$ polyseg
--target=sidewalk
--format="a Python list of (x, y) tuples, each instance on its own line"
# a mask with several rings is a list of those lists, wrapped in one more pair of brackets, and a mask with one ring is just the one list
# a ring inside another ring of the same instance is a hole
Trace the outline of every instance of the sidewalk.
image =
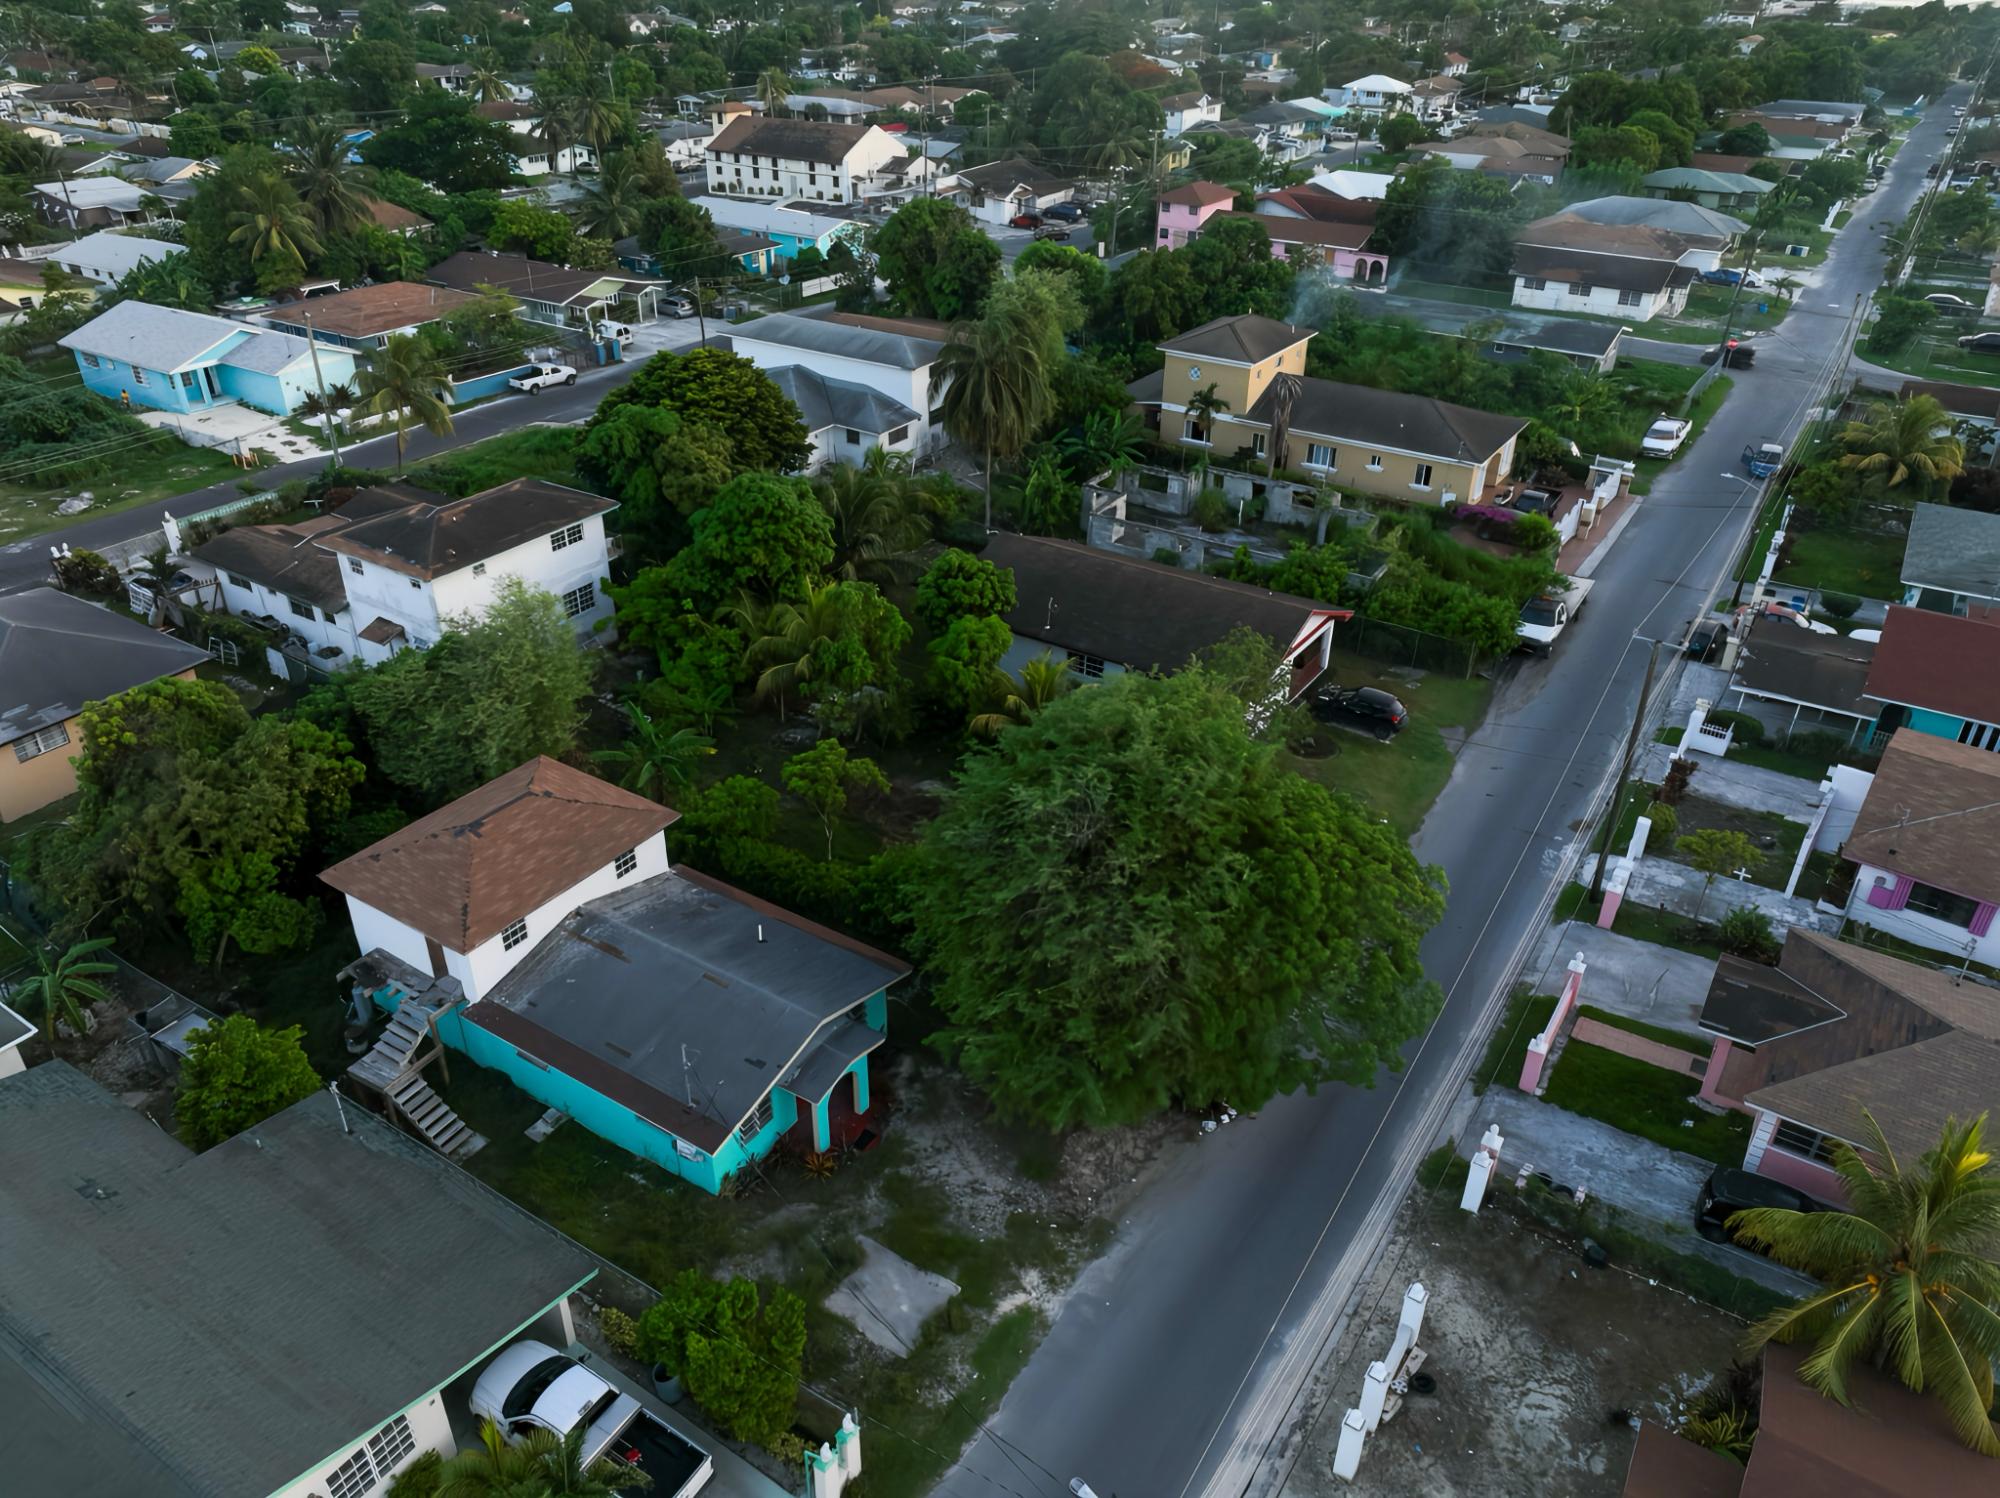
[[(1743, 880), (1719, 876), (1704, 894), (1705, 876), (1690, 867), (1651, 856), (1640, 858), (1625, 892), (1625, 903), (1667, 910), (1694, 919), (1698, 910), (1703, 921), (1716, 922), (1733, 907), (1748, 906), (1763, 912), (1779, 932), (1793, 926), (1829, 934), (1839, 926), (1841, 916), (1821, 913), (1812, 900), (1786, 897), (1782, 892)], [(1575, 876), (1577, 882), (1588, 884), (1595, 868), (1596, 854), (1584, 855)]]
[(1587, 965), (1580, 1003), (1685, 1034), (1710, 1038), (1697, 1024), (1717, 965), (1712, 959), (1616, 934), (1579, 921), (1553, 926), (1537, 950), (1530, 969), (1537, 991), (1554, 992), (1569, 959), (1580, 953)]

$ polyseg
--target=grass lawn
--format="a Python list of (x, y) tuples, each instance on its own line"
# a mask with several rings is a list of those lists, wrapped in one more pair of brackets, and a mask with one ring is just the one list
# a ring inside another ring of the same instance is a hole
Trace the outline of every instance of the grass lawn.
[(1712, 1048), (1712, 1042), (1678, 1031), (1654, 1025), (1589, 1005), (1579, 1005), (1577, 1012), (1580, 1017), (1592, 1019), (1609, 1027), (1646, 1038), (1661, 1044), (1696, 1055), (1707, 1056)]
[(1693, 1102), (1701, 1081), (1691, 1073), (1683, 1076), (1615, 1052), (1570, 1039), (1547, 1078), (1544, 1094), (1545, 1101), (1675, 1150), (1726, 1165), (1739, 1165), (1750, 1138), (1751, 1120), (1742, 1113), (1710, 1114)]
[(1859, 353), (1869, 361), (1917, 378), (1982, 386), (2000, 386), (2000, 361), (1991, 354), (1975, 353), (1959, 348), (1956, 342), (1960, 329), (1956, 324), (1948, 334), (1925, 332), (1908, 345), (1893, 352), (1881, 349), (1871, 339), (1861, 343)]
[(576, 454), (582, 433), (577, 428), (529, 426), (458, 449), (421, 464), (411, 471), (411, 480), (456, 496), (474, 494), (517, 478), (529, 477), (582, 487), (577, 475)]
[(1518, 1081), (1527, 1053), (1528, 1042), (1546, 1026), (1558, 1000), (1554, 994), (1517, 993), (1489, 1037), (1484, 1055), (1471, 1079), (1476, 1093), (1494, 1085), (1512, 1086)]
[[(1705, 924), (1697, 926), (1680, 915), (1629, 901), (1621, 902), (1613, 927), (1615, 934), (1680, 950), (1713, 959), (1722, 955), (1713, 927)], [(1556, 924), (1572, 919), (1595, 922), (1600, 904), (1590, 899), (1587, 885), (1572, 883), (1558, 896), (1551, 918)]]
[(1401, 734), (1387, 743), (1334, 726), (1320, 740), (1336, 751), (1327, 757), (1285, 756), (1296, 770), (1330, 787), (1354, 794), (1392, 824), (1403, 837), (1412, 836), (1450, 776), (1456, 746), (1485, 713), (1493, 685), (1481, 678), (1466, 679), (1440, 672), (1413, 674), (1392, 671), (1337, 650), (1329, 677), (1346, 686), (1376, 686), (1394, 693), (1407, 707), (1411, 722)]
[[(1752, 765), (1817, 783), (1824, 779), (1833, 761), (1822, 755), (1797, 753), (1787, 749), (1763, 745), (1749, 745), (1739, 742), (1731, 746), (1728, 757), (1731, 761)], [(1677, 726), (1660, 729), (1656, 736), (1658, 742), (1679, 746), (1685, 733), (1684, 727)]]
[(1814, 588), (1881, 600), (1901, 597), (1900, 570), (1907, 541), (1907, 536), (1854, 528), (1797, 531), (1789, 537), (1773, 582), (1786, 586)]
[[(85, 518), (93, 518), (246, 476), (229, 458), (214, 450), (189, 447), (165, 432), (149, 444), (118, 454), (113, 472), (60, 485), (0, 483), (0, 541), (11, 542), (33, 537)], [(79, 516), (57, 515), (58, 502), (87, 491), (93, 496), (93, 507)]]

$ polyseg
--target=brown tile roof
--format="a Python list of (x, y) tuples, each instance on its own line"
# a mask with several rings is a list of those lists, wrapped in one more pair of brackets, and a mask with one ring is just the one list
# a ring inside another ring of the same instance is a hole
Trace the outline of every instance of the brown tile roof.
[(1980, 900), (2000, 900), (2000, 755), (1903, 728), (1894, 733), (1841, 855)]
[(1715, 153), (1695, 152), (1688, 163), (1695, 169), (1724, 173), (1748, 175), (1750, 166), (1765, 158)]
[(324, 871), (322, 881), (461, 954), (469, 951), (675, 821), (679, 813), (543, 756), (522, 765)]
[[(1993, 388), (1938, 381), (1906, 380), (1899, 389), (1899, 396), (1906, 400), (1922, 394), (1938, 400), (1951, 414), (1978, 418), (1989, 423), (2000, 423), (2000, 391)], [(1988, 274), (1993, 284), (2000, 285), (2000, 261), (1996, 261)]]
[(1190, 183), (1160, 195), (1157, 202), (1178, 206), (1201, 207), (1219, 203), (1227, 203), (1234, 200), (1234, 191), (1227, 186), (1204, 181)]
[(485, 120), (498, 122), (526, 121), (539, 119), (541, 111), (526, 102), (508, 99), (482, 101), (474, 106), (474, 113)]
[(1379, 206), (1376, 200), (1346, 197), (1310, 184), (1258, 194), (1258, 204), (1274, 203), (1291, 210), (1298, 216), (1324, 223), (1375, 224)]
[(1326, 221), (1275, 214), (1246, 213), (1231, 211), (1217, 217), (1251, 220), (1263, 228), (1273, 243), (1309, 245), (1324, 248), (1360, 249), (1367, 244), (1372, 231), (1370, 225), (1335, 221)]
[(1455, 139), (1459, 142), (1483, 140), (1507, 140), (1527, 147), (1539, 154), (1565, 158), (1573, 148), (1570, 138), (1552, 131), (1514, 121), (1496, 122), (1487, 121), (1478, 123), (1463, 131)]
[(1733, 1461), (1648, 1421), (1641, 1424), (1622, 1488), (1622, 1498), (1738, 1498), (1744, 1469)]
[(602, 282), (613, 280), (640, 287), (666, 284), (655, 278), (638, 276), (622, 270), (580, 270), (531, 259), (521, 254), (485, 251), (460, 251), (431, 267), (426, 276), (434, 283), (470, 293), (483, 286), (497, 287), (517, 297), (560, 305), (572, 302)]
[(320, 544), (330, 551), (358, 557), (409, 577), (434, 578), (488, 559), (525, 542), (550, 534), (569, 524), (617, 507), (614, 500), (540, 479), (519, 479), (469, 497), (454, 499), (406, 488), (397, 493), (410, 501), (324, 537)]
[(1866, 694), (1873, 699), (1990, 723), (2000, 723), (2000, 620), (1981, 616), (1964, 617), (1896, 605), (1890, 608), (1866, 683)]
[(381, 198), (369, 197), (364, 200), (373, 224), (390, 232), (397, 232), (431, 227), (431, 221), (421, 215)]
[(736, 117), (707, 146), (709, 154), (743, 153), (783, 159), (835, 164), (841, 163), (873, 126), (826, 123), (805, 120)]
[(1902, 996), (1941, 1021), (1985, 1039), (2000, 1041), (2000, 991), (1970, 978), (1903, 959), (1795, 926), (1787, 934), (1787, 959), (1793, 942), (1801, 942)]
[(265, 317), (276, 326), (303, 329), (305, 317), (311, 317), (314, 330), (352, 338), (367, 338), (433, 321), (475, 300), (465, 293), (433, 286), (397, 281), (362, 287), (276, 308)]
[(1985, 1112), (2000, 1114), (2000, 1043), (1958, 1029), (1896, 1049), (1868, 1055), (1755, 1090), (1745, 1098), (1745, 1103), (1854, 1144), (1866, 1139), (1864, 1112), (1873, 1116), (1893, 1150), (1912, 1157), (1935, 1145), (1946, 1121), (1953, 1116), (1963, 1121)]

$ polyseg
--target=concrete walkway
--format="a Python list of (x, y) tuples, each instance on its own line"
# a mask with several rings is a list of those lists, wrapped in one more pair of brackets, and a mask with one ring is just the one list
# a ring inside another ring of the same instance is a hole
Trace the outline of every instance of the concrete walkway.
[(1531, 972), (1552, 975), (1540, 980), (1537, 991), (1554, 992), (1569, 959), (1580, 953), (1587, 965), (1580, 1002), (1624, 1016), (1693, 1036), (1708, 1036), (1696, 1023), (1714, 975), (1715, 960), (1621, 935), (1580, 922), (1568, 922), (1552, 928), (1538, 952)]
[(1510, 1181), (1523, 1168), (1546, 1173), (1560, 1186), (1578, 1188), (1636, 1217), (1671, 1230), (1658, 1236), (1676, 1251), (1697, 1255), (1737, 1275), (1786, 1294), (1802, 1294), (1818, 1287), (1813, 1281), (1748, 1251), (1706, 1241), (1692, 1230), (1699, 1192), (1714, 1168), (1711, 1162), (1669, 1150), (1600, 1122), (1571, 1113), (1501, 1084), (1470, 1101), (1470, 1123), (1458, 1133), (1460, 1153), (1469, 1157), (1487, 1124), (1497, 1124), (1503, 1137), (1499, 1176)]
[[(1625, 902), (1665, 910), (1714, 924), (1731, 908), (1750, 906), (1765, 913), (1779, 933), (1791, 925), (1825, 933), (1836, 930), (1841, 916), (1821, 913), (1813, 902), (1745, 881), (1719, 877), (1704, 894), (1705, 876), (1693, 869), (1667, 859), (1642, 857), (1626, 890)], [(1596, 854), (1583, 857), (1575, 879), (1588, 885), (1594, 871)]]
[[(1776, 812), (1790, 820), (1810, 824), (1821, 801), (1818, 783), (1785, 773), (1703, 753), (1689, 755), (1699, 765), (1689, 784), (1690, 794), (1745, 810)], [(1637, 776), (1656, 786), (1665, 779), (1670, 761), (1678, 754), (1678, 747), (1655, 742), (1645, 745), (1637, 761)]]

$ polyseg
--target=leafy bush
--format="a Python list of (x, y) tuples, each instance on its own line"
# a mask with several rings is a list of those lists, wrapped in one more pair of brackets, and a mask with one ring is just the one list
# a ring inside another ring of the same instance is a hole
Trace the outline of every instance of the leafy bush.
[(441, 1480), (442, 1454), (433, 1449), (426, 1451), (395, 1477), (387, 1491), (387, 1498), (435, 1498)]
[(1859, 609), (1861, 600), (1858, 596), (1846, 593), (1822, 591), (1819, 596), (1819, 605), (1824, 612), (1836, 618), (1845, 619), (1852, 617)]
[(1712, 710), (1707, 715), (1706, 721), (1719, 728), (1733, 730), (1736, 743), (1747, 745), (1761, 745), (1766, 737), (1766, 729), (1761, 721), (1746, 713), (1728, 710)]
[(1698, 766), (1693, 759), (1683, 756), (1676, 756), (1670, 763), (1667, 775), (1662, 783), (1655, 791), (1655, 801), (1670, 806), (1677, 806), (1687, 793), (1689, 784)]
[(1176, 548), (1169, 546), (1162, 546), (1155, 549), (1152, 554), (1152, 560), (1161, 565), (1178, 569), (1183, 565), (1181, 552)]
[(637, 1324), (631, 1316), (615, 1307), (606, 1305), (600, 1308), (598, 1314), (599, 1327), (606, 1341), (613, 1351), (630, 1358), (635, 1355), (637, 1336)]
[(804, 1303), (787, 1289), (774, 1289), (766, 1301), (753, 1281), (738, 1277), (722, 1284), (691, 1268), (677, 1277), (637, 1322), (636, 1349), (640, 1357), (681, 1377), (689, 1394), (734, 1438), (772, 1446), (788, 1433), (794, 1414), (806, 1340)]
[(302, 1030), (297, 1026), (266, 1031), (247, 1015), (236, 1014), (207, 1025), (192, 1035), (186, 1060), (182, 1063), (175, 1117), (183, 1138), (199, 1151), (229, 1139), (319, 1090), (319, 1080), (302, 1050)]
[(1213, 489), (1204, 487), (1193, 502), (1192, 514), (1202, 530), (1210, 534), (1219, 533), (1225, 529), (1229, 520), (1229, 508), (1222, 494)]
[(1735, 907), (1725, 915), (1718, 928), (1718, 941), (1724, 951), (1750, 960), (1769, 960), (1778, 951), (1778, 941), (1768, 916), (1753, 907)]
[(1557, 545), (1557, 533), (1554, 525), (1546, 516), (1525, 512), (1516, 518), (1510, 539), (1513, 545), (1529, 552), (1547, 552)]
[(1655, 852), (1664, 852), (1672, 846), (1678, 827), (1678, 817), (1674, 806), (1655, 800), (1645, 808), (1642, 814), (1651, 821), (1648, 849)]

